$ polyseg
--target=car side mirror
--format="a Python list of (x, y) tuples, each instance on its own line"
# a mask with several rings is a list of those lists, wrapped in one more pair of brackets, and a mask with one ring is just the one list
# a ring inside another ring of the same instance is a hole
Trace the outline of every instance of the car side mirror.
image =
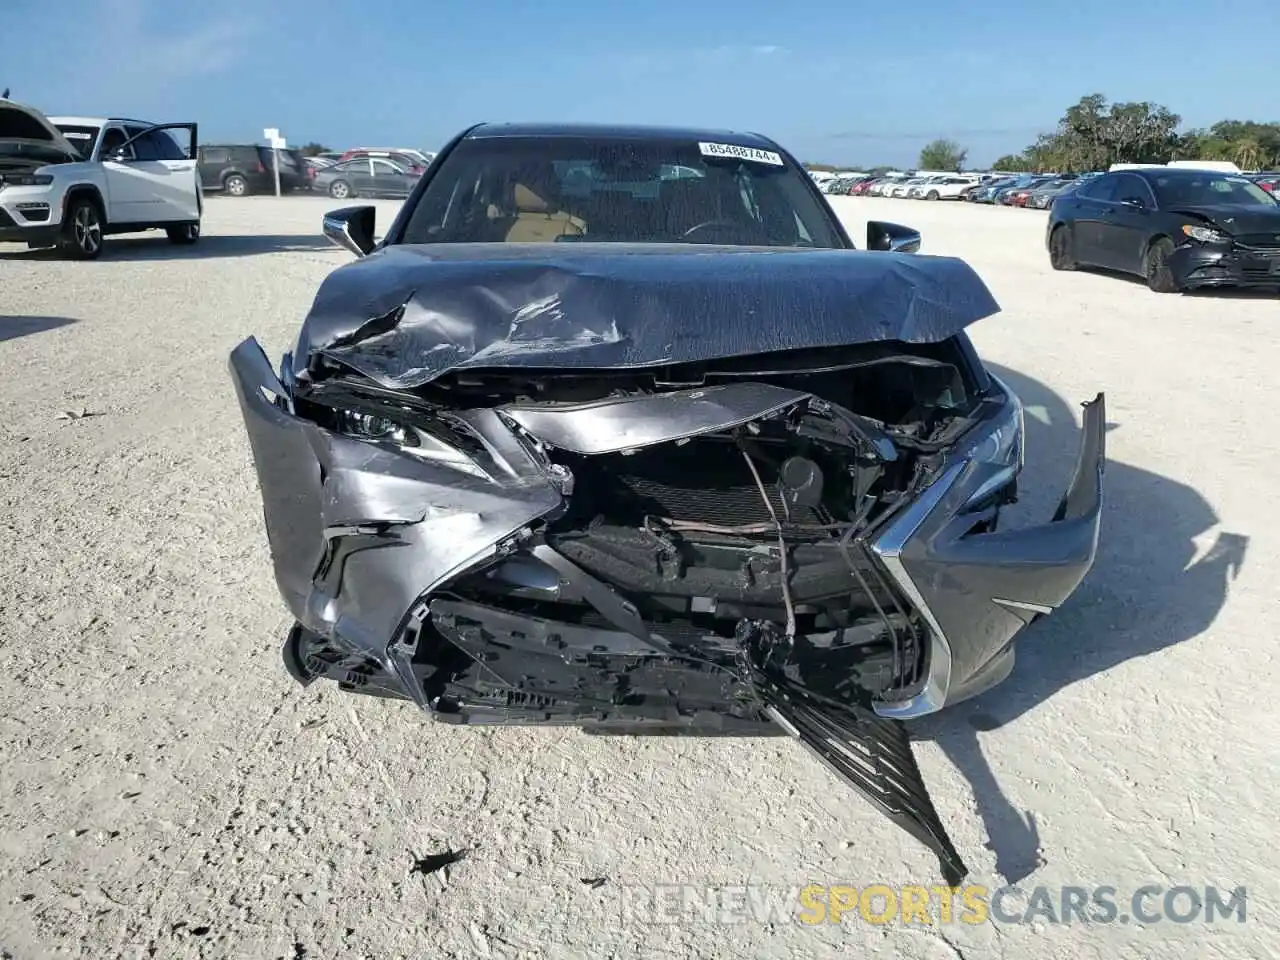
[(375, 247), (374, 235), (376, 223), (376, 210), (374, 206), (364, 205), (343, 208), (326, 213), (322, 220), (322, 229), (325, 236), (332, 242), (359, 257), (367, 256)]
[(867, 234), (866, 249), (872, 250), (907, 253), (914, 253), (920, 249), (922, 240), (920, 233), (912, 228), (890, 222), (869, 221), (867, 225)]
[(129, 160), (127, 153), (124, 149), (117, 149), (110, 152), (107, 158), (108, 161), (113, 162), (118, 162), (123, 163)]

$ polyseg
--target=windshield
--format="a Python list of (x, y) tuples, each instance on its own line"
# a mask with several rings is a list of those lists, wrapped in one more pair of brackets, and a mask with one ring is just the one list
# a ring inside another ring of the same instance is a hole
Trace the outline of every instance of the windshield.
[(634, 243), (692, 243), (839, 248), (846, 246), (804, 171), (772, 152), (758, 151), (755, 157), (723, 155), (743, 148), (674, 139), (567, 137), (465, 138), (445, 157), (410, 214), (401, 243), (574, 241)]
[(1152, 182), (1161, 206), (1198, 206), (1227, 205), (1276, 207), (1278, 203), (1269, 193), (1245, 177), (1207, 173), (1195, 176), (1175, 175), (1153, 177)]
[(100, 128), (96, 126), (76, 126), (59, 124), (57, 128), (68, 142), (72, 145), (83, 160), (88, 160), (92, 153)]

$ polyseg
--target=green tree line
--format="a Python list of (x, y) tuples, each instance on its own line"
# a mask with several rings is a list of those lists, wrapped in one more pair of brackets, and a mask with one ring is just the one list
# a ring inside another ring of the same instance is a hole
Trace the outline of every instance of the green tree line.
[[(1129, 162), (1165, 163), (1173, 159), (1229, 160), (1245, 170), (1280, 168), (1280, 122), (1226, 119), (1204, 128), (1181, 131), (1182, 118), (1164, 106), (1149, 101), (1109, 103), (1103, 94), (1097, 93), (1083, 97), (1066, 111), (1051, 132), (1043, 133), (1021, 153), (999, 157), (990, 168), (997, 170), (1076, 172), (1107, 169), (1112, 163)], [(951, 139), (938, 139), (923, 147), (918, 160), (919, 169), (944, 170), (959, 169), (967, 158), (967, 149)], [(836, 169), (828, 164), (805, 164), (813, 170)]]
[(1223, 160), (1233, 162), (1246, 171), (1280, 166), (1280, 122), (1260, 122), (1249, 120), (1222, 120), (1208, 127), (1180, 131), (1181, 117), (1162, 105), (1149, 102), (1108, 103), (1104, 95), (1096, 93), (1084, 97), (1066, 111), (1052, 132), (1042, 134), (1020, 154), (1000, 157), (992, 169), (1073, 172), (1107, 169), (1113, 163), (1165, 163), (1171, 160)]

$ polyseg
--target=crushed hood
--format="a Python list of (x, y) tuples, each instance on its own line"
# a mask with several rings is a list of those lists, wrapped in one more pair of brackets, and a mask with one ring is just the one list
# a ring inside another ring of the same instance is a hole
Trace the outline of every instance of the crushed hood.
[(31, 107), (8, 100), (0, 100), (0, 155), (29, 153), (53, 161), (56, 154), (61, 154), (72, 160), (80, 159), (77, 151), (43, 114)]
[(1228, 205), (1201, 205), (1180, 207), (1172, 212), (1209, 221), (1214, 226), (1226, 233), (1234, 235), (1261, 233), (1274, 233), (1280, 236), (1280, 203), (1273, 208)]
[(311, 357), (321, 353), (391, 389), (413, 389), (452, 371), (504, 368), (623, 369), (702, 361), (788, 350), (845, 346), (876, 341), (941, 342), (1000, 309), (989, 290), (970, 266), (956, 258), (860, 251), (660, 244), (644, 245), (563, 243), (394, 245), (338, 269), (324, 281), (304, 323), (294, 355), (295, 373), (303, 376)]

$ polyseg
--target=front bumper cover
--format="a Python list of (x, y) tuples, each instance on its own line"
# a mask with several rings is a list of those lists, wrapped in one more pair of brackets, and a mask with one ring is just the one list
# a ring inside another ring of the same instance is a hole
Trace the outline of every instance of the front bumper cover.
[[(413, 668), (413, 644), (404, 640), (424, 616), (447, 616), (431, 594), (460, 574), (512, 551), (523, 530), (562, 511), (568, 495), (561, 477), (535, 458), (496, 411), (487, 409), (458, 412), (483, 449), (468, 452), (479, 474), (326, 430), (292, 412), (292, 396), (253, 338), (233, 350), (230, 366), (258, 473), (277, 586), (303, 632), (329, 639), (382, 668), (370, 691), (406, 695), (431, 712), (433, 698)], [(763, 711), (938, 855), (950, 882), (965, 871), (929, 801), (898, 721), (931, 713), (998, 683), (1013, 665), (1012, 639), (1023, 626), (1064, 602), (1093, 563), (1098, 539), (1104, 454), (1105, 403), (1101, 395), (1085, 406), (1082, 444), (1074, 478), (1052, 521), (1040, 527), (991, 533), (1002, 491), (1017, 478), (1017, 466), (982, 456), (980, 449), (953, 449), (933, 482), (877, 529), (868, 549), (929, 627), (924, 687), (907, 700), (874, 702), (874, 710), (820, 702), (779, 676), (759, 677), (748, 663), (738, 674), (759, 697)], [(525, 430), (561, 430), (560, 443), (612, 446), (597, 431), (608, 428), (608, 410), (594, 409), (590, 434), (576, 435), (572, 419), (553, 426), (526, 418)], [(647, 638), (637, 619), (637, 629), (613, 637), (628, 647), (618, 655), (659, 657), (672, 651), (660, 637)], [(634, 608), (609, 590), (586, 599), (616, 624), (635, 617)], [(645, 410), (664, 401), (654, 397), (617, 420), (616, 429), (649, 435)], [(286, 662), (300, 682), (310, 682), (293, 643), (286, 643)], [(759, 412), (786, 401), (760, 384)], [(725, 405), (717, 416), (742, 421), (748, 413)]]
[(1221, 287), (1280, 287), (1280, 248), (1252, 248), (1229, 243), (1212, 244), (1189, 241), (1176, 246), (1168, 261), (1176, 283), (1182, 289)]

